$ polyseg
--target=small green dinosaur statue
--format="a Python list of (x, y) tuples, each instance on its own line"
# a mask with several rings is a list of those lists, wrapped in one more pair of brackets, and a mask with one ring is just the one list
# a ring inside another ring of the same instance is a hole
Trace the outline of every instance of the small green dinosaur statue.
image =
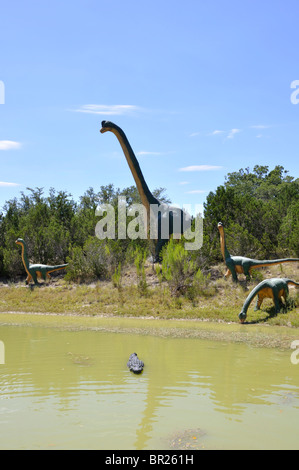
[(243, 273), (247, 278), (249, 280), (251, 276), (250, 275), (252, 269), (289, 262), (299, 262), (299, 259), (295, 258), (290, 258), (271, 260), (256, 260), (241, 256), (231, 256), (226, 246), (225, 239), (224, 230), (222, 222), (218, 222), (218, 229), (220, 233), (221, 252), (227, 268), (227, 272), (225, 273), (225, 277), (228, 277), (231, 273), (233, 281), (237, 282), (238, 278), (237, 274)]
[(252, 300), (257, 294), (257, 300), (255, 310), (259, 310), (264, 299), (265, 298), (270, 298), (273, 300), (275, 307), (275, 312), (279, 314), (281, 306), (280, 304), (283, 297), (286, 302), (287, 297), (289, 293), (288, 285), (291, 284), (295, 286), (299, 286), (299, 283), (287, 278), (271, 278), (263, 281), (256, 286), (251, 292), (246, 299), (244, 303), (241, 311), (239, 315), (239, 318), (242, 323), (245, 321), (247, 315), (247, 311)]
[(63, 269), (67, 266), (67, 264), (50, 266), (42, 264), (33, 264), (29, 263), (27, 252), (27, 248), (26, 244), (22, 238), (18, 238), (15, 243), (22, 246), (22, 259), (25, 269), (27, 273), (26, 284), (29, 284), (32, 278), (36, 286), (39, 284), (37, 278), (42, 278), (45, 280), (50, 278), (50, 274), (51, 272)]

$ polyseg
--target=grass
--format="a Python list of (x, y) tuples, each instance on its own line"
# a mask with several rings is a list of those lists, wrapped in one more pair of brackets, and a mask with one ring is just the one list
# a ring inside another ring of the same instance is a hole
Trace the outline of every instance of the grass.
[[(123, 316), (142, 317), (168, 319), (192, 319), (207, 320), (217, 322), (239, 322), (238, 315), (247, 296), (252, 289), (262, 278), (279, 277), (289, 277), (295, 280), (299, 281), (299, 267), (292, 263), (261, 269), (255, 281), (248, 283), (241, 279), (239, 284), (235, 285), (232, 280), (223, 278), (224, 266), (213, 267), (213, 278), (196, 298), (172, 297), (166, 283), (161, 283), (150, 265), (146, 266), (146, 278), (147, 288), (143, 293), (139, 287), (134, 268), (128, 270), (124, 274), (121, 284), (115, 287), (112, 282), (97, 282), (90, 284), (73, 284), (65, 282), (62, 277), (53, 278), (50, 283), (31, 288), (22, 283), (2, 284), (0, 288), (0, 312), (53, 313), (59, 314)], [(290, 289), (290, 294), (292, 309), (276, 315), (271, 300), (264, 301), (262, 308), (258, 313), (253, 310), (255, 301), (253, 301), (248, 311), (247, 322), (254, 323), (294, 327), (299, 328), (299, 296), (296, 289)]]

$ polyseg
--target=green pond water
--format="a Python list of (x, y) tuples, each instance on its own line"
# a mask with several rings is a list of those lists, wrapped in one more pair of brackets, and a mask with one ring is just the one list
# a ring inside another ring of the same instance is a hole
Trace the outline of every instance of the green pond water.
[[(115, 332), (105, 328), (80, 330), (38, 325), (0, 325), (0, 449), (103, 449), (107, 450), (136, 449), (299, 449), (299, 366), (291, 362), (291, 350), (255, 347), (244, 343), (214, 341), (207, 339), (178, 337), (126, 332)], [(145, 362), (143, 374), (135, 375), (128, 370), (126, 362), (133, 351)]]

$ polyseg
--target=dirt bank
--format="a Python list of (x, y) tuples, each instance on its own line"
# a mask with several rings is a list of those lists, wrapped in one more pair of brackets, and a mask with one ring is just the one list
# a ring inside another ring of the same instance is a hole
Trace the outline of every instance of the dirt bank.
[(0, 315), (0, 330), (2, 325), (24, 326), (24, 325), (78, 330), (83, 329), (88, 329), (121, 333), (127, 333), (143, 335), (152, 335), (168, 337), (197, 338), (218, 341), (246, 343), (255, 347), (264, 347), (286, 349), (290, 349), (292, 341), (299, 339), (299, 332), (297, 328), (292, 328), (281, 326), (277, 326), (250, 324), (228, 323), (221, 321), (187, 320), (162, 320), (155, 318), (139, 318), (96, 315), (89, 316), (85, 315), (44, 313), (10, 312), (2, 312)]

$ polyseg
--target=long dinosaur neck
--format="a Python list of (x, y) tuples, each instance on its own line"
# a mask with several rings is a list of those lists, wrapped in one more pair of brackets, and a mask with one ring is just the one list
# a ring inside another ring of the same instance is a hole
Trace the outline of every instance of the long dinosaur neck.
[(116, 136), (121, 146), (135, 181), (139, 193), (143, 204), (146, 208), (148, 212), (150, 208), (150, 204), (159, 204), (159, 201), (154, 197), (150, 191), (144, 178), (138, 162), (136, 157), (126, 136), (122, 130), (116, 126), (110, 129)]
[(250, 293), (247, 297), (243, 305), (242, 312), (246, 314), (249, 307), (251, 303), (254, 298), (258, 293), (260, 290), (264, 288), (264, 285), (257, 285)]
[(22, 253), (22, 260), (25, 268), (28, 273), (29, 266), (29, 262), (28, 260), (27, 249), (25, 242), (21, 243)]
[(220, 232), (220, 242), (222, 255), (224, 260), (230, 257), (230, 254), (226, 246), (224, 230), (223, 227), (221, 227)]

